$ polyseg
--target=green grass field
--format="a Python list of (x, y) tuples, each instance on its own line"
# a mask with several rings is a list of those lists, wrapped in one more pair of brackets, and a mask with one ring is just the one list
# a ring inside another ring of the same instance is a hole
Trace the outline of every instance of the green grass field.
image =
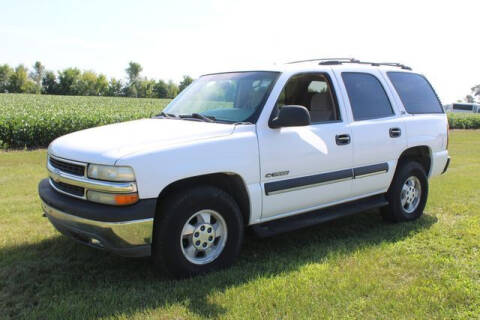
[(238, 262), (231, 269), (188, 280), (176, 281), (153, 272), (147, 259), (126, 259), (79, 245), (61, 235), (43, 218), (36, 192), (37, 182), (45, 176), (45, 150), (0, 152), (0, 318), (75, 319), (158, 319), (217, 318), (240, 319), (288, 319), (325, 318), (346, 319), (480, 319), (480, 131), (452, 131), (450, 149), (452, 164), (446, 175), (432, 179), (428, 204), (423, 217), (413, 223), (391, 224), (383, 222), (377, 211), (364, 213), (300, 231), (263, 240), (248, 236)]

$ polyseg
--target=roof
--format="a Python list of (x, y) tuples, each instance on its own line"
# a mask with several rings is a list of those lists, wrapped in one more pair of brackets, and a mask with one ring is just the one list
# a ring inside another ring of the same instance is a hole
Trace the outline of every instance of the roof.
[(366, 70), (378, 69), (386, 71), (412, 71), (409, 67), (399, 63), (366, 62), (355, 59), (345, 58), (330, 58), (326, 59), (312, 59), (299, 61), (295, 61), (282, 64), (266, 66), (254, 66), (238, 68), (234, 70), (224, 70), (221, 72), (258, 71), (287, 72), (289, 73), (296, 72), (320, 72), (333, 69), (347, 69), (350, 71), (353, 69), (361, 71)]

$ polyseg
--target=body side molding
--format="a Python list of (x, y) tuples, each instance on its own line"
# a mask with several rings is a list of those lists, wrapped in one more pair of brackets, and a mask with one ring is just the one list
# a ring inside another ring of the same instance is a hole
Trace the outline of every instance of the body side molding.
[(377, 174), (387, 173), (389, 169), (388, 163), (383, 163), (336, 171), (313, 175), (265, 183), (265, 193), (267, 196), (287, 192), (304, 189), (326, 184), (335, 183), (352, 179), (361, 178)]
[(388, 163), (379, 163), (381, 164), (377, 164), (366, 166), (358, 167), (353, 169), (353, 172), (354, 178), (357, 178), (369, 176), (375, 174), (387, 173), (389, 169)]
[(353, 175), (353, 171), (350, 169), (343, 170), (319, 174), (309, 176), (301, 177), (278, 181), (273, 182), (265, 183), (265, 191), (266, 195), (271, 195), (295, 190), (299, 190), (304, 188), (308, 188), (324, 184), (337, 182), (352, 179)]

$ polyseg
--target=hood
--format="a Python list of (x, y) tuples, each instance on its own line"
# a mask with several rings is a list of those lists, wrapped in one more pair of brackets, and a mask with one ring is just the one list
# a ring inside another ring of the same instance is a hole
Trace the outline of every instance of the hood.
[(120, 158), (129, 154), (149, 148), (159, 148), (176, 144), (230, 135), (234, 129), (234, 125), (196, 121), (167, 119), (145, 119), (113, 124), (84, 130), (65, 135), (54, 140), (49, 147), (49, 153), (62, 158), (84, 162), (112, 165)]

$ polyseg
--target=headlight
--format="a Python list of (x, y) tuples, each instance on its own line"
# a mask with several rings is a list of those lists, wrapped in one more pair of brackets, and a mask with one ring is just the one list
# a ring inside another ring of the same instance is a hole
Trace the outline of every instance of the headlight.
[(94, 179), (109, 181), (126, 182), (135, 181), (135, 176), (132, 168), (124, 166), (107, 166), (103, 165), (89, 164), (88, 167), (88, 177)]
[(139, 198), (137, 193), (123, 194), (114, 194), (95, 191), (89, 190), (87, 193), (87, 199), (90, 201), (104, 204), (113, 205), (129, 205), (137, 202)]

